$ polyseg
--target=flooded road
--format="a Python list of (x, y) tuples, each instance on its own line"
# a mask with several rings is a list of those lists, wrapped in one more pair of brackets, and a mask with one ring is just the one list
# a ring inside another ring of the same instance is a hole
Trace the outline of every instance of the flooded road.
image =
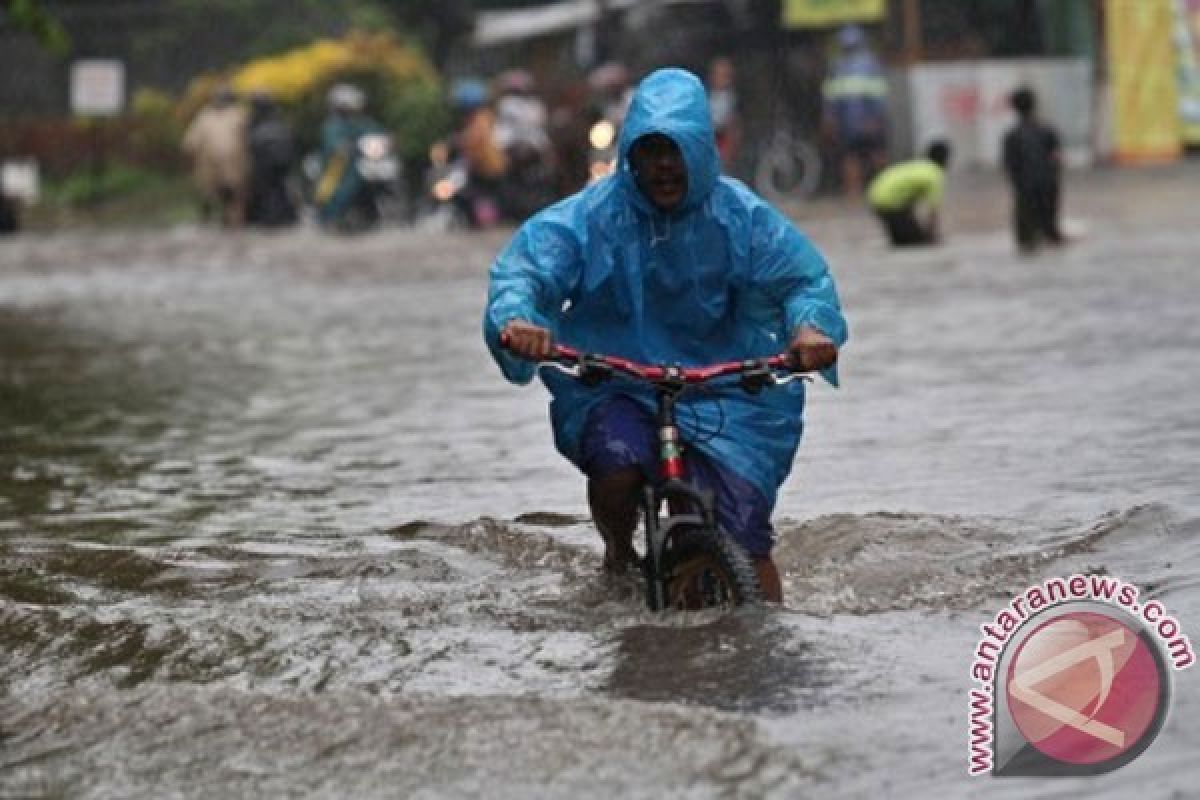
[(1200, 686), (1194, 670), (1175, 674), (1173, 707), (1160, 737), (1140, 759), (1107, 777), (1043, 780), (967, 778), (967, 689), (979, 628), (1017, 592), (1048, 577), (1100, 570), (1138, 584), (1200, 639), (1200, 288), (1197, 168), (1083, 176), (1069, 189), (1068, 206), (1089, 234), (1071, 248), (1030, 260), (1015, 256), (1005, 226), (1006, 198), (997, 183), (963, 177), (949, 219), (950, 244), (929, 253), (889, 253), (866, 215), (829, 206), (802, 210), (802, 223), (830, 258), (852, 326), (840, 390), (812, 388), (806, 440), (777, 512), (787, 606), (765, 613), (656, 616), (642, 610), (636, 582), (603, 578), (578, 474), (552, 450), (543, 390), (504, 384), (478, 338), (486, 267), (504, 235), (445, 237), (400, 230), (343, 240), (308, 231), (282, 236), (189, 230), (22, 238), (0, 247), (0, 797), (1079, 797), (1191, 797), (1200, 778)]

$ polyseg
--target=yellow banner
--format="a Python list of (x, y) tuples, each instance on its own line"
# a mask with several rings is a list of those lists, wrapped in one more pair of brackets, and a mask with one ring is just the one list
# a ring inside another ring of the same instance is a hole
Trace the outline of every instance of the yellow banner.
[(1106, 33), (1114, 116), (1115, 156), (1119, 161), (1130, 162), (1170, 161), (1180, 157), (1182, 143), (1176, 68), (1176, 51), (1171, 37), (1176, 20), (1173, 0), (1106, 0)]
[(783, 0), (783, 25), (789, 28), (806, 28), (827, 27), (854, 22), (872, 22), (882, 20), (886, 12), (886, 0)]

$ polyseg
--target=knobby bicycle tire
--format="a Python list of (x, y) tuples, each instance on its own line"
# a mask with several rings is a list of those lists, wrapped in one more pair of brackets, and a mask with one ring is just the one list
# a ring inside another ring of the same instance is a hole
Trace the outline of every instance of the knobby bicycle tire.
[[(746, 553), (730, 536), (711, 528), (690, 526), (674, 532), (662, 556), (661, 572), (666, 578), (666, 599), (668, 608), (689, 609), (727, 605), (739, 606), (763, 604), (763, 596), (755, 568)], [(703, 588), (694, 582), (720, 585)], [(724, 597), (714, 597), (715, 591), (721, 591)]]

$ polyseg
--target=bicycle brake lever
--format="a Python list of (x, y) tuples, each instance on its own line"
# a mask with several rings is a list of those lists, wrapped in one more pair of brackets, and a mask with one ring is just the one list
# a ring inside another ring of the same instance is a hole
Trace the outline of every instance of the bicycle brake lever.
[(612, 377), (613, 371), (611, 366), (593, 357), (581, 356), (577, 369), (577, 379), (586, 386), (592, 387), (596, 386)]
[(538, 367), (550, 368), (558, 371), (577, 379), (580, 378), (581, 371), (579, 365), (567, 365), (553, 361), (542, 361), (538, 363)]
[(777, 379), (772, 371), (764, 362), (759, 362), (741, 372), (740, 385), (743, 390), (751, 394), (757, 394), (765, 388), (776, 384)]
[(574, 378), (589, 387), (593, 387), (612, 377), (613, 371), (610, 366), (599, 361), (583, 356), (577, 363), (567, 364), (556, 361), (539, 361), (537, 366), (553, 369)]

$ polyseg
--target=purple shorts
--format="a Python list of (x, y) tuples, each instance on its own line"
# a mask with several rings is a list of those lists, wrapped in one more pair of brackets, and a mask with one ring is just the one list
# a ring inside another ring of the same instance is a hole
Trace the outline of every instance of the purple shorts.
[[(659, 480), (658, 438), (654, 415), (627, 396), (617, 395), (592, 409), (585, 423), (581, 443), (581, 469), (591, 478), (600, 478), (637, 466), (648, 480)], [(773, 530), (770, 523), (771, 507), (766, 497), (753, 485), (694, 448), (685, 448), (686, 479), (700, 489), (711, 489), (714, 493), (718, 524), (752, 556), (767, 556), (773, 545)]]

